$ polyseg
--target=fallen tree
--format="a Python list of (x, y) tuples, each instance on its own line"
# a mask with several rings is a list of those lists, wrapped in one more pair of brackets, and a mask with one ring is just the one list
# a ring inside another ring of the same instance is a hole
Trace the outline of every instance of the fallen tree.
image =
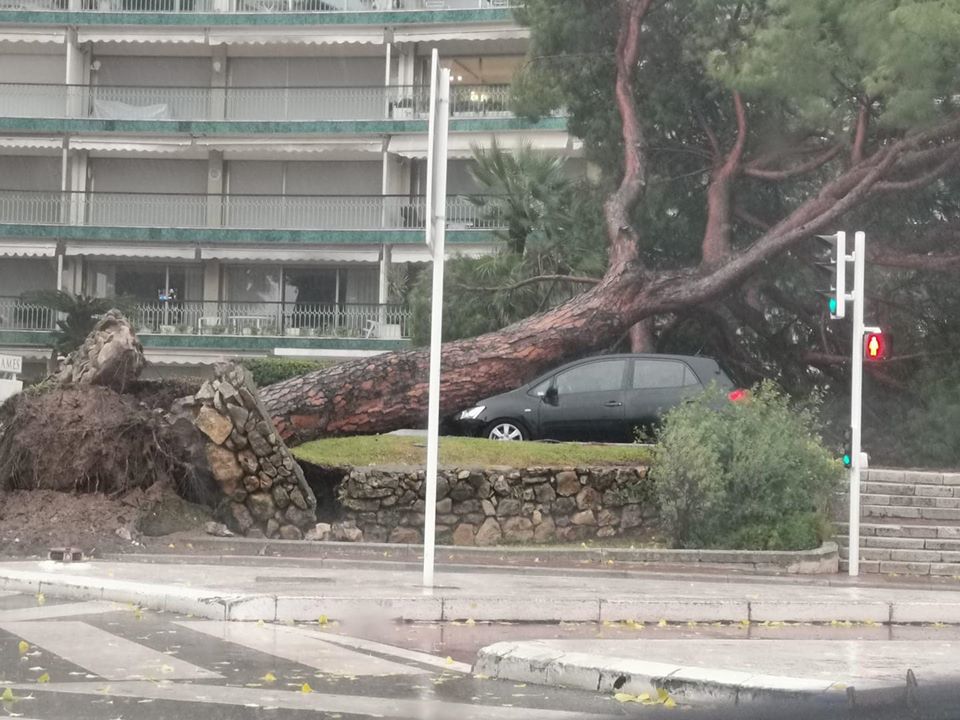
[[(646, 240), (636, 222), (636, 210), (649, 186), (649, 155), (646, 129), (637, 106), (651, 88), (638, 89), (635, 74), (652, 58), (645, 48), (657, 35), (643, 31), (654, 10), (662, 15), (694, 11), (683, 3), (669, 4), (660, 0), (620, 0), (598, 4), (572, 0), (551, 3), (543, 0), (526, 4), (529, 14), (561, 13), (566, 8), (594, 14), (611, 13), (616, 39), (610, 96), (620, 128), (620, 180), (603, 205), (610, 263), (600, 283), (561, 305), (494, 333), (443, 345), (441, 411), (451, 412), (490, 394), (505, 391), (566, 360), (606, 348), (629, 335), (634, 347), (643, 345), (644, 320), (706, 304), (742, 286), (772, 260), (816, 234), (835, 231), (843, 219), (870, 202), (915, 193), (955, 171), (960, 155), (960, 117), (943, 104), (944, 111), (898, 127), (871, 122), (885, 110), (884, 97), (869, 97), (853, 88), (838, 103), (851, 102), (850, 136), (812, 131), (794, 133), (789, 145), (766, 144), (751, 135), (752, 102), (736, 89), (736, 78), (725, 91), (731, 137), (727, 143), (708, 119), (698, 116), (705, 148), (696, 148), (708, 161), (703, 201), (705, 222), (697, 261), (678, 268), (653, 264), (639, 252)], [(423, 422), (427, 400), (428, 353), (414, 349), (351, 362), (271, 385), (260, 392), (282, 437), (295, 443), (329, 435), (382, 432)], [(741, 182), (786, 183), (790, 202), (778, 220), (760, 219), (737, 203), (736, 188)], [(744, 16), (743, 3), (718, 3), (715, 12), (732, 25), (758, 22)], [(757, 100), (757, 137), (770, 133), (769, 109)], [(733, 235), (736, 221), (752, 227), (747, 242)], [(740, 41), (736, 33), (717, 43)]]

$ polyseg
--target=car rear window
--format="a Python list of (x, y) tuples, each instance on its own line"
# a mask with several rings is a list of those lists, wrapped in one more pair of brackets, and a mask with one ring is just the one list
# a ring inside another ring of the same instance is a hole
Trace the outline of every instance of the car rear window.
[(634, 360), (633, 388), (638, 390), (647, 389), (669, 388), (696, 385), (700, 384), (695, 374), (682, 362), (667, 360)]

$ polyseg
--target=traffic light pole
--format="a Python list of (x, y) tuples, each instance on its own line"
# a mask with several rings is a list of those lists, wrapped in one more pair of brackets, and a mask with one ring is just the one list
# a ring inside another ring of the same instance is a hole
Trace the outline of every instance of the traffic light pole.
[(851, 369), (851, 462), (849, 476), (849, 543), (848, 575), (852, 577), (859, 575), (860, 525), (860, 481), (862, 461), (861, 450), (861, 415), (863, 372), (865, 249), (865, 233), (857, 231), (854, 240), (854, 260), (853, 315)]

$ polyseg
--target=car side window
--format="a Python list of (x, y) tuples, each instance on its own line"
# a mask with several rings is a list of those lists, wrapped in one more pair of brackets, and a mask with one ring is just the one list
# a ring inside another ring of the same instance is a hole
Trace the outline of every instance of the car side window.
[(559, 395), (578, 393), (612, 391), (622, 389), (623, 376), (626, 366), (626, 360), (607, 360), (588, 363), (578, 366), (558, 375), (556, 379), (556, 384)]
[(633, 388), (637, 390), (671, 388), (700, 384), (698, 380), (684, 363), (668, 360), (634, 360)]
[(528, 391), (528, 394), (534, 396), (539, 397), (543, 397), (553, 381), (552, 377), (545, 380), (538, 384)]

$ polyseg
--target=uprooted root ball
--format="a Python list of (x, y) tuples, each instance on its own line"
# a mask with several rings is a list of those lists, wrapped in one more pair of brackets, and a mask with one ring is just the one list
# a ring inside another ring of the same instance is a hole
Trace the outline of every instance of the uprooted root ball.
[(162, 419), (162, 411), (147, 407), (136, 395), (120, 394), (107, 388), (95, 386), (75, 386), (51, 389), (41, 393), (23, 393), (0, 406), (0, 489), (47, 489), (67, 491), (112, 493), (135, 487), (146, 487), (157, 481), (183, 485), (184, 464), (177, 444)]

